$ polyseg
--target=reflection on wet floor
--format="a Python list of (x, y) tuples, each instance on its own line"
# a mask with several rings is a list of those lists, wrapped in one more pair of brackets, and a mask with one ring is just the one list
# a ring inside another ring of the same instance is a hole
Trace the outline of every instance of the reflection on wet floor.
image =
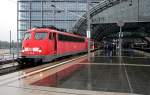
[[(68, 78), (70, 79), (66, 81), (61, 80), (59, 85), (56, 87), (64, 87), (76, 89), (85, 89), (90, 90), (103, 91), (122, 92), (130, 92), (130, 90), (127, 82), (125, 76), (124, 72), (122, 70), (120, 71), (118, 66), (113, 67), (111, 66), (105, 66), (91, 65), (90, 69), (91, 73), (89, 75), (88, 71), (89, 73), (88, 69), (89, 70), (88, 66), (86, 66), (72, 75), (72, 77)], [(120, 69), (122, 68), (121, 66)], [(89, 87), (90, 84), (90, 89)], [(71, 82), (71, 86), (70, 84)]]
[[(116, 50), (112, 51), (113, 52), (108, 54), (107, 51), (101, 50), (98, 51), (93, 53), (95, 57), (96, 56), (100, 56), (99, 57), (103, 56), (108, 57), (118, 57), (119, 53), (120, 52)], [(145, 55), (141, 53), (137, 52), (134, 52), (134, 50), (126, 50), (122, 51), (122, 56), (131, 57), (145, 57)]]
[[(105, 52), (103, 51), (99, 51), (92, 54), (91, 59), (91, 63), (87, 62), (88, 61), (83, 61), (83, 63), (73, 65), (65, 69), (55, 73), (52, 75), (40, 80), (33, 83), (32, 84), (32, 85), (49, 86), (57, 87), (62, 88), (81, 89), (99, 91), (118, 92), (132, 93), (148, 95), (150, 94), (149, 88), (150, 90), (150, 62), (149, 64), (150, 58), (138, 53), (131, 51), (124, 51), (121, 63), (120, 64), (119, 58), (121, 57), (117, 57), (114, 53), (113, 55), (115, 56), (105, 56)], [(134, 65), (123, 65), (125, 64), (136, 64)], [(138, 64), (142, 64), (139, 67)], [(87, 64), (84, 63), (89, 63)]]

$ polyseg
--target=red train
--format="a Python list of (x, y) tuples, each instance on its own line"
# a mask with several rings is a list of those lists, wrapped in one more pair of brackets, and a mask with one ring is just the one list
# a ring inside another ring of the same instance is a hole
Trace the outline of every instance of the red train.
[(85, 37), (80, 36), (65, 32), (60, 32), (60, 31), (49, 28), (34, 28), (25, 33), (25, 36), (23, 40), (22, 45), (21, 60), (20, 58), (19, 63), (23, 63), (38, 62), (48, 62), (56, 58), (68, 55), (70, 55), (83, 52), (87, 52), (88, 45), (87, 44), (87, 38)]

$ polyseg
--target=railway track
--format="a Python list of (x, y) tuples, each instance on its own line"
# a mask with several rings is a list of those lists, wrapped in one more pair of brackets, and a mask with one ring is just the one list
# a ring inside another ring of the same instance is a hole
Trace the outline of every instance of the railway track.
[(19, 70), (18, 65), (18, 63), (16, 62), (13, 63), (0, 65), (0, 75), (3, 75), (14, 72), (18, 70)]
[(64, 58), (60, 58), (48, 63), (46, 63), (40, 64), (36, 66), (28, 65), (24, 65), (23, 67), (19, 66), (20, 65), (16, 62), (11, 63), (7, 64), (0, 65), (0, 76), (15, 72), (23, 70), (27, 72), (26, 73), (32, 72), (38, 69), (40, 69), (50, 66), (55, 65), (59, 63), (60, 63), (73, 59), (77, 57), (83, 56), (83, 54), (79, 55), (71, 56), (68, 56)]

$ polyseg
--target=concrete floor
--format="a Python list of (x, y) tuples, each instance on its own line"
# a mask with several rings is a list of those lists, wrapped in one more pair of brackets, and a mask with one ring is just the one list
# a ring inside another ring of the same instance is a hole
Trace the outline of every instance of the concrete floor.
[(25, 73), (28, 71), (22, 71), (0, 77), (1, 82), (0, 83), (1, 87), (0, 88), (0, 95), (127, 95), (140, 94), (149, 95), (150, 93), (149, 88), (150, 90), (150, 76), (149, 74), (150, 70), (150, 66), (149, 62), (150, 58), (149, 55), (142, 52), (135, 51), (129, 50), (131, 51), (125, 51), (123, 52), (123, 56), (122, 58), (118, 57), (116, 52), (113, 52), (111, 57), (104, 51), (98, 51), (91, 53), (91, 62), (88, 61), (86, 56), (85, 56), (81, 58), (76, 58), (79, 60), (71, 61), (70, 60), (69, 64), (65, 64), (62, 66), (58, 66), (54, 68), (48, 68), (42, 70)]

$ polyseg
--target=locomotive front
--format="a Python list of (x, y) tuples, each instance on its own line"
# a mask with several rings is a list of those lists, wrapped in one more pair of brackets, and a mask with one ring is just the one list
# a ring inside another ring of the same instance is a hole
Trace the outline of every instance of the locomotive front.
[(46, 54), (47, 56), (48, 54), (48, 50), (47, 52), (48, 48), (48, 38), (47, 40), (48, 36), (48, 32), (46, 31), (41, 30), (43, 29), (33, 29), (28, 32), (26, 32), (22, 43), (22, 48), (21, 57), (22, 55), (21, 62), (24, 63), (28, 63), (32, 62), (36, 63), (37, 62), (42, 61), (42, 60)]

